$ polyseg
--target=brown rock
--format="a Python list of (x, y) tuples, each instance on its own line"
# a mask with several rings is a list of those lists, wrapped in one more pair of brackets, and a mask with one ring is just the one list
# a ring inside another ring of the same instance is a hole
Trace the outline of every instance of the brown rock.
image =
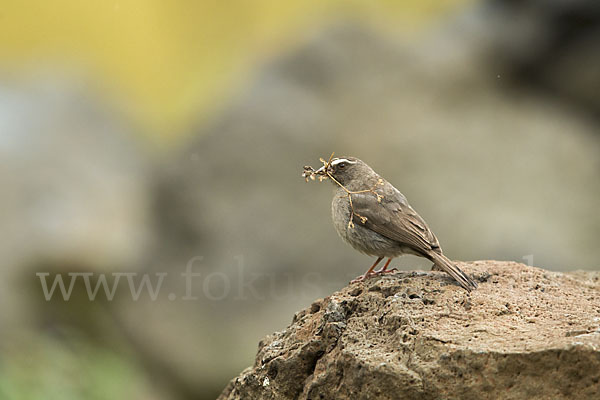
[(468, 294), (441, 272), (402, 272), (349, 286), (295, 314), (292, 324), (285, 330), (268, 336), (260, 342), (254, 366), (247, 369), (231, 381), (218, 399), (500, 399), (585, 399), (598, 398), (600, 391), (600, 283), (595, 275), (582, 272), (571, 274), (556, 273), (512, 262), (479, 261), (459, 264), (460, 268), (475, 276), (480, 283), (478, 290)]

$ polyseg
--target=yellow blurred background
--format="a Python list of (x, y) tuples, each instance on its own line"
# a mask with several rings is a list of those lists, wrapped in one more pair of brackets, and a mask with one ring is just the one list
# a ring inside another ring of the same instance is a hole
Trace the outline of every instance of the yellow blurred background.
[(237, 86), (242, 85), (257, 65), (295, 43), (310, 31), (336, 19), (354, 19), (399, 34), (412, 34), (445, 15), (467, 0), (385, 1), (336, 0), (276, 1), (271, 0), (193, 1), (132, 0), (126, 1), (92, 1), (59, 0), (50, 2), (30, 0), (19, 1), (7, 0), (0, 11), (0, 62), (5, 72), (20, 78), (39, 73), (40, 66), (82, 73), (94, 89), (120, 101), (129, 117), (139, 126), (148, 139), (160, 147), (180, 138), (195, 124), (200, 123), (221, 107)]

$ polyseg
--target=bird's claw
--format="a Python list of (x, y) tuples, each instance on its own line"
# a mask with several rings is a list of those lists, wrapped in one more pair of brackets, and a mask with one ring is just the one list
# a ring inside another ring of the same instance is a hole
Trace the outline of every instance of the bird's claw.
[(394, 268), (390, 269), (381, 269), (367, 274), (361, 275), (354, 279), (350, 281), (351, 284), (361, 282), (367, 279), (368, 278), (375, 276), (387, 274), (396, 272), (398, 268)]
[(386, 274), (393, 273), (399, 270), (396, 269), (398, 268), (393, 268), (391, 269), (382, 269), (374, 272), (373, 274), (376, 275), (381, 275)]
[(367, 275), (366, 273), (365, 275), (361, 275), (358, 277), (350, 281), (350, 284), (356, 283), (364, 281), (367, 277), (371, 276), (372, 274)]

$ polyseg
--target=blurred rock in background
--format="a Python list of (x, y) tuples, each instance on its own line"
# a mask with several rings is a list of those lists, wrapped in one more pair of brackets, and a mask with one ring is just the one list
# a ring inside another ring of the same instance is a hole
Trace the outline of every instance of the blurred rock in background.
[(46, 302), (36, 273), (63, 274), (68, 286), (68, 272), (99, 273), (139, 270), (153, 237), (149, 172), (150, 161), (132, 135), (131, 129), (103, 101), (90, 95), (78, 81), (47, 77), (25, 85), (6, 83), (0, 85), (0, 146), (2, 194), (0, 198), (0, 252), (3, 257), (0, 285), (0, 398), (49, 398), (76, 399), (91, 393), (98, 398), (119, 397), (127, 393), (134, 399), (152, 399), (147, 379), (136, 364), (134, 355), (119, 354), (124, 345), (114, 338), (115, 328), (100, 304), (74, 296), (70, 302), (59, 300)]
[[(561, 270), (598, 268), (600, 217), (596, 211), (600, 187), (599, 91), (598, 8), (591, 2), (486, 1), (457, 12), (423, 34), (408, 36), (353, 18), (332, 18), (295, 36), (292, 44), (268, 53), (227, 97), (207, 121), (201, 109), (197, 128), (168, 133), (186, 139), (160, 153), (141, 140), (152, 135), (130, 122), (120, 103), (107, 100), (95, 86), (51, 78), (27, 83), (8, 81), (0, 87), (0, 177), (4, 189), (0, 201), (3, 264), (0, 285), (0, 398), (40, 398), (27, 382), (36, 381), (45, 398), (113, 398), (168, 399), (215, 398), (229, 380), (252, 361), (259, 337), (286, 326), (290, 313), (339, 288), (363, 271), (373, 261), (349, 248), (337, 237), (330, 221), (331, 183), (305, 183), (300, 176), (303, 165), (319, 166), (319, 156), (354, 155), (365, 160), (403, 192), (436, 233), (446, 253), (454, 259), (509, 259)], [(36, 272), (146, 273), (166, 275), (156, 301), (144, 296), (135, 302), (125, 286), (119, 286), (113, 301), (88, 301), (81, 281), (74, 288), (73, 301), (44, 300)], [(430, 268), (425, 260), (409, 257), (393, 262), (403, 268)], [(201, 275), (187, 282), (182, 275), (188, 267)], [(62, 368), (46, 367), (59, 358)], [(79, 385), (72, 385), (73, 375), (79, 373)], [(29, 369), (31, 359), (41, 368)]]

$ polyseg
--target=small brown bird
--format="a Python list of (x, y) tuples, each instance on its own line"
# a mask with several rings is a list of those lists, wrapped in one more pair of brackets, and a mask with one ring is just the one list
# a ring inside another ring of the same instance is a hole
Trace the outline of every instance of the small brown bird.
[[(427, 258), (433, 262), (437, 268), (449, 274), (464, 288), (468, 291), (475, 289), (477, 284), (444, 255), (436, 237), (425, 222), (409, 204), (404, 195), (361, 160), (353, 157), (332, 158), (320, 169), (312, 172), (312, 177), (316, 175), (330, 178), (336, 187), (332, 204), (332, 216), (335, 229), (343, 240), (362, 253), (378, 258), (365, 274), (351, 282), (361, 281), (368, 277), (393, 272), (388, 267), (393, 258), (406, 254), (410, 254)], [(389, 258), (381, 270), (373, 271), (383, 258)]]

